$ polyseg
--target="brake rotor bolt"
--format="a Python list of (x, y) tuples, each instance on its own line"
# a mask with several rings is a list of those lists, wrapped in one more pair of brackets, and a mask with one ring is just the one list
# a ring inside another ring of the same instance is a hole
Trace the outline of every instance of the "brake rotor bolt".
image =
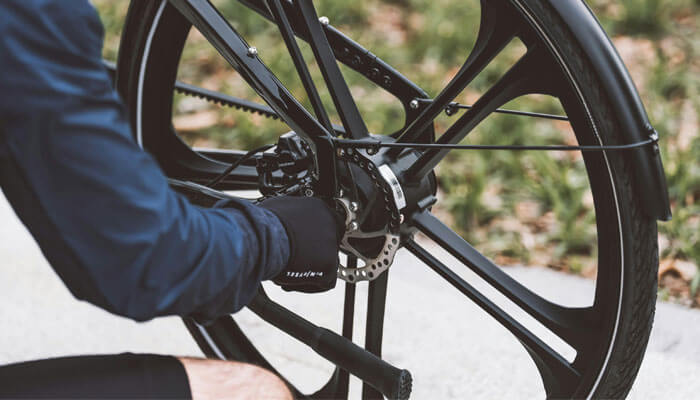
[(351, 202), (349, 207), (350, 211), (355, 212), (359, 210), (359, 206), (357, 202)]
[(247, 55), (251, 57), (254, 57), (258, 55), (258, 51), (256, 47), (249, 47), (247, 51)]
[(409, 104), (410, 108), (416, 110), (414, 109), (418, 109), (419, 105), (419, 102), (415, 99), (413, 99)]
[(329, 25), (329, 18), (325, 16), (321, 16), (319, 19), (319, 22), (323, 25), (325, 26)]

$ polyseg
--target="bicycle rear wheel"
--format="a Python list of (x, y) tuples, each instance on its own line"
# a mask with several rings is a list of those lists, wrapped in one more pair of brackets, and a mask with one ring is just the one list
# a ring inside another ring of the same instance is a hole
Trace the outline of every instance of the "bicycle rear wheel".
[[(656, 293), (657, 254), (655, 221), (645, 215), (638, 200), (633, 194), (632, 161), (622, 153), (595, 152), (582, 155), (595, 209), (597, 248), (597, 275), (594, 295), (589, 305), (574, 307), (555, 303), (513, 278), (468, 243), (427, 209), (406, 216), (402, 224), (402, 246), (448, 283), (491, 315), (520, 341), (535, 362), (547, 397), (624, 397), (629, 390), (640, 366), (652, 323)], [(481, 32), (465, 65), (443, 90), (458, 93), (517, 36), (529, 51), (494, 85), (488, 89), (471, 110), (440, 136), (458, 142), (475, 126), (514, 97), (541, 92), (559, 97), (579, 145), (622, 144), (618, 122), (600, 81), (556, 14), (544, 4), (534, 0), (482, 1)], [(173, 127), (173, 93), (182, 54), (192, 23), (166, 1), (134, 1), (131, 6), (120, 53), (117, 83), (131, 113), (137, 140), (156, 157), (168, 176), (203, 183), (222, 171), (242, 153), (194, 150), (179, 138)], [(191, 333), (208, 356), (251, 362), (273, 369), (234, 321), (226, 317), (207, 327), (187, 321)], [(536, 334), (462, 278), (457, 267), (435, 254), (448, 253), (461, 268), (472, 270), (493, 289), (574, 350), (570, 360), (551, 347), (544, 336)], [(405, 109), (406, 125), (398, 134), (422, 124), (421, 117), (430, 125), (436, 116), (418, 115), (428, 107), (412, 101), (426, 96), (416, 85), (399, 80), (388, 83), (368, 69), (368, 79), (396, 95)], [(386, 272), (371, 282), (366, 347), (380, 355), (387, 280)], [(228, 177), (223, 187), (231, 189), (257, 188), (257, 175), (250, 162)], [(428, 176), (447, 153), (428, 150), (416, 156), (418, 160), (403, 171)], [(333, 379), (316, 397), (346, 396), (347, 377), (337, 370)], [(354, 304), (355, 282), (346, 284), (345, 304)], [(422, 135), (417, 140), (432, 140), (432, 129), (413, 129)], [(268, 12), (264, 2), (245, 1), (259, 12)], [(343, 49), (334, 49), (341, 61), (353, 67), (353, 57), (342, 57)], [(415, 232), (423, 233), (433, 244), (412, 239)], [(369, 388), (364, 396), (377, 396)], [(352, 326), (346, 318), (343, 331)]]

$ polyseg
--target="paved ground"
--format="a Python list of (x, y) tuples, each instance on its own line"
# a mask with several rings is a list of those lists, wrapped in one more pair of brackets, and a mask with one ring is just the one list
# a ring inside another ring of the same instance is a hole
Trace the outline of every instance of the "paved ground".
[[(413, 399), (511, 398), (541, 398), (542, 388), (532, 363), (520, 345), (502, 328), (476, 307), (465, 301), (407, 254), (399, 254), (390, 281), (386, 332), (385, 356), (396, 365), (410, 369), (416, 381)], [(25, 229), (21, 226), (5, 201), (0, 196), (0, 291), (3, 301), (0, 305), (0, 364), (50, 356), (131, 351), (186, 355), (201, 354), (177, 318), (164, 318), (141, 324), (110, 315), (86, 303), (76, 301), (53, 273)], [(700, 397), (700, 311), (686, 309), (669, 304), (658, 304), (656, 322), (647, 354), (631, 397), (638, 399), (687, 399)], [(301, 387), (311, 390), (320, 386), (324, 378), (323, 371), (331, 371), (331, 366), (279, 332), (266, 326), (254, 316), (244, 312), (237, 317), (250, 331), (254, 341), (260, 343), (268, 356)], [(591, 281), (536, 268), (510, 268), (507, 272), (547, 297), (574, 305), (588, 302), (593, 289)], [(272, 295), (315, 322), (332, 328), (339, 326), (342, 293), (339, 289), (324, 295), (302, 296), (282, 293), (271, 288)], [(358, 298), (362, 299), (367, 287), (360, 285)], [(554, 347), (566, 354), (566, 348), (553, 343)], [(525, 320), (526, 325), (537, 331), (538, 327)], [(357, 307), (361, 309), (365, 306), (360, 300)], [(363, 316), (360, 312), (356, 325)]]

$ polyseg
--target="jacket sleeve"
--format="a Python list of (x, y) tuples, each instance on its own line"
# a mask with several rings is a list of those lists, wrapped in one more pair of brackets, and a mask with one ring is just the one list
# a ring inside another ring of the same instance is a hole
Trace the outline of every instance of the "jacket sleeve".
[(251, 300), (263, 280), (271, 278), (282, 270), (289, 256), (288, 240), (280, 221), (270, 212), (241, 200), (229, 202), (227, 208), (205, 209), (194, 206), (169, 188), (166, 179), (153, 159), (136, 145), (132, 138), (124, 109), (101, 63), (102, 27), (94, 10), (86, 0), (71, 1), (68, 8), (64, 0), (4, 0), (0, 7), (0, 185), (18, 214), (35, 238), (52, 266), (74, 295), (115, 313), (138, 320), (145, 320), (162, 315), (196, 315), (208, 319), (237, 311)]

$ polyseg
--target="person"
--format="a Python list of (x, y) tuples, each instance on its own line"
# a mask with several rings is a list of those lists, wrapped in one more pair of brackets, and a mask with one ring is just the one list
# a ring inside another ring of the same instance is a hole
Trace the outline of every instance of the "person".
[[(254, 297), (262, 280), (272, 280), (287, 290), (322, 291), (332, 288), (336, 282), (339, 223), (333, 209), (318, 198), (288, 197), (276, 198), (257, 206), (237, 198), (220, 202), (213, 208), (199, 208), (172, 190), (153, 158), (139, 148), (133, 139), (126, 112), (101, 61), (103, 29), (96, 11), (87, 0), (3, 0), (0, 4), (0, 185), (12, 207), (36, 240), (49, 263), (74, 296), (113, 313), (140, 321), (168, 315), (190, 316), (203, 323), (240, 310)], [(271, 372), (242, 363), (142, 354), (71, 357), (27, 362), (0, 367), (0, 397), (123, 398), (291, 398), (283, 381)]]

